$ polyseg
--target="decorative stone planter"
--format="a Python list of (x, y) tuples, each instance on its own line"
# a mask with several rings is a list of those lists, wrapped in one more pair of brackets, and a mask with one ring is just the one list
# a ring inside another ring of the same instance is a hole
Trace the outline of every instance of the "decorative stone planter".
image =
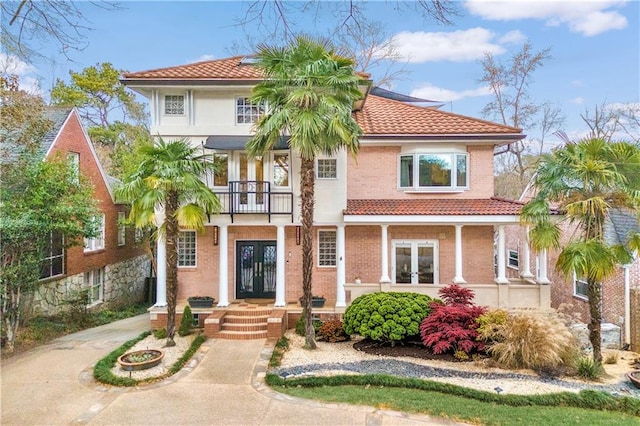
[(626, 374), (628, 378), (636, 388), (640, 389), (640, 370), (634, 370)]
[(210, 308), (212, 307), (214, 302), (214, 298), (210, 297), (191, 297), (187, 299), (190, 307), (193, 308)]
[[(313, 307), (317, 308), (320, 308), (324, 306), (326, 299), (323, 297), (313, 296), (312, 299), (312, 309)], [(300, 298), (299, 301), (302, 306), (303, 304), (303, 298)]]
[(145, 349), (126, 353), (120, 356), (117, 361), (118, 363), (124, 371), (136, 371), (148, 369), (157, 366), (163, 358), (164, 354), (162, 351), (153, 349)]

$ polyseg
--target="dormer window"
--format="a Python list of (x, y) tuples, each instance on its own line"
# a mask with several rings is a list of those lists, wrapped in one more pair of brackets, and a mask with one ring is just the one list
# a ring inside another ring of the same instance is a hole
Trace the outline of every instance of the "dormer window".
[(166, 95), (164, 99), (164, 115), (184, 115), (185, 99), (184, 95)]
[(462, 190), (468, 188), (468, 174), (467, 170), (468, 162), (468, 155), (455, 153), (417, 153), (411, 154), (399, 155), (399, 186), (401, 189), (422, 191), (429, 190), (437, 191), (448, 190)]
[(236, 124), (252, 124), (258, 121), (259, 118), (264, 114), (265, 110), (265, 103), (263, 102), (256, 104), (252, 103), (249, 98), (245, 97), (238, 97), (236, 100)]

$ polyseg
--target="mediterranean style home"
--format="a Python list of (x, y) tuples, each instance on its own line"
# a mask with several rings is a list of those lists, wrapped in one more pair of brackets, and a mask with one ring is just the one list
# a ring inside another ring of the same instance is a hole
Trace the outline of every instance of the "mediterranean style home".
[[(321, 156), (316, 159), (313, 294), (326, 298), (326, 306), (317, 312), (341, 314), (352, 299), (362, 294), (379, 291), (412, 291), (437, 296), (439, 288), (456, 282), (474, 290), (477, 304), (516, 308), (549, 307), (549, 283), (543, 266), (535, 278), (526, 264), (522, 275), (532, 280), (508, 279), (504, 227), (519, 223), (520, 202), (494, 198), (493, 175), (494, 148), (519, 140), (526, 136), (518, 129), (443, 111), (412, 98), (374, 87), (367, 91), (364, 101), (354, 106), (353, 114), (363, 131), (357, 159), (342, 152), (334, 156)], [(186, 138), (212, 157), (220, 171), (206, 180), (225, 206), (219, 215), (211, 216), (203, 232), (183, 229), (179, 243), (178, 301), (193, 296), (214, 296), (218, 305), (208, 310), (195, 310), (207, 333), (231, 336), (236, 318), (229, 311), (246, 303), (261, 303), (269, 307), (259, 311), (273, 323), (286, 325), (287, 313), (300, 313), (299, 299), (302, 295), (299, 190), (299, 158), (285, 140), (266, 156), (249, 157), (243, 148), (265, 106), (249, 102), (252, 87), (263, 78), (250, 57), (235, 57), (123, 74), (122, 83), (150, 101), (151, 133), (167, 140)], [(161, 241), (158, 247), (158, 299), (152, 314), (152, 326), (161, 326), (165, 314), (164, 249)], [(257, 330), (242, 326), (246, 336), (263, 337)]]
[(48, 252), (41, 267), (41, 282), (31, 302), (31, 313), (51, 314), (58, 312), (62, 306), (76, 291), (84, 289), (88, 292), (88, 307), (128, 305), (145, 299), (145, 278), (150, 274), (150, 259), (136, 242), (133, 229), (125, 227), (122, 222), (128, 212), (128, 205), (115, 204), (112, 189), (113, 179), (106, 175), (99, 161), (93, 146), (82, 124), (79, 114), (73, 107), (45, 107), (44, 116), (52, 122), (52, 128), (44, 137), (41, 145), (44, 161), (56, 158), (66, 158), (94, 187), (94, 196), (98, 203), (99, 214), (95, 219), (99, 224), (100, 234), (84, 241), (84, 246), (75, 246), (65, 249), (62, 243), (62, 236), (52, 234)]

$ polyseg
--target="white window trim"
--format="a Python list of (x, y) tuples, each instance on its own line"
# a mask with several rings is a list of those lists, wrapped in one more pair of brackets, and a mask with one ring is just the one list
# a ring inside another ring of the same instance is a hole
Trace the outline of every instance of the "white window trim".
[[(100, 216), (101, 218), (101, 222), (102, 226), (101, 227), (100, 234), (103, 238), (84, 238), (84, 251), (85, 253), (89, 252), (93, 252), (105, 249), (106, 245), (105, 236), (105, 215), (103, 212)], [(97, 241), (101, 241), (101, 245), (97, 245)]]
[(208, 171), (208, 176), (210, 176), (211, 182), (211, 188), (214, 188), (218, 190), (225, 189), (229, 189), (229, 182), (233, 180), (231, 174), (232, 169), (232, 165), (233, 153), (229, 151), (225, 151), (221, 150), (220, 151), (216, 150), (211, 155), (212, 161), (214, 160), (216, 155), (227, 155), (227, 185), (215, 185), (215, 178), (214, 173)]
[[(315, 178), (318, 180), (337, 180), (338, 178), (338, 162), (337, 158), (333, 157), (335, 158), (316, 158), (315, 170), (316, 174)], [(328, 161), (326, 160), (333, 161), (334, 161), (335, 165), (335, 173), (336, 173), (335, 177), (323, 177), (319, 176), (319, 162), (322, 161)]]
[[(469, 170), (469, 155), (467, 152), (445, 151), (421, 151), (417, 152), (402, 152), (397, 155), (397, 189), (407, 193), (423, 193), (428, 192), (451, 193), (457, 193), (469, 190), (470, 175)], [(467, 170), (466, 171), (466, 185), (462, 186), (455, 185), (445, 186), (435, 186), (427, 187), (419, 186), (419, 162), (417, 157), (421, 155), (448, 155), (452, 157), (452, 171), (451, 169), (452, 183), (454, 176), (457, 181), (457, 156), (464, 156), (466, 159)], [(413, 157), (413, 186), (407, 187), (401, 186), (401, 158), (409, 156)]]
[[(187, 98), (186, 94), (182, 93), (167, 93), (162, 96), (162, 106), (161, 110), (163, 116), (170, 117), (182, 117), (186, 116)], [(183, 107), (182, 109), (184, 111), (180, 114), (167, 113), (166, 108), (166, 98), (169, 96), (182, 96)]]
[(70, 167), (73, 167), (73, 169), (75, 176), (74, 182), (77, 184), (79, 183), (80, 169), (80, 153), (72, 151), (68, 151), (70, 152), (67, 152), (67, 162), (69, 163)]
[(124, 223), (124, 222), (126, 218), (125, 212), (118, 212), (117, 215), (118, 240), (118, 246), (121, 247), (126, 245), (126, 227)]
[[(65, 269), (66, 265), (65, 258), (66, 250), (64, 247), (64, 237), (62, 237), (62, 251), (60, 255), (52, 255), (53, 235), (51, 232), (49, 236), (51, 250), (48, 251), (46, 256), (42, 260), (42, 262), (48, 262), (48, 264), (51, 265), (53, 261), (53, 259), (60, 258), (62, 259), (62, 273), (54, 275), (49, 275), (45, 277), (38, 279), (42, 281), (51, 279), (55, 277), (65, 276)], [(49, 272), (53, 267), (49, 266)]]
[[(94, 306), (103, 303), (104, 299), (105, 281), (105, 267), (100, 268), (85, 272), (84, 277), (84, 283), (85, 287), (88, 291), (88, 295), (89, 299), (87, 305), (88, 306)], [(95, 276), (96, 272), (100, 272), (100, 281), (98, 285), (98, 298), (95, 300), (93, 300), (93, 288), (97, 285), (94, 285)]]
[[(507, 249), (507, 267), (512, 269), (519, 270), (519, 254), (518, 250)], [(510, 264), (512, 259), (514, 259), (517, 263), (516, 267)], [(515, 258), (511, 258), (513, 253), (515, 253)]]
[(574, 272), (573, 277), (573, 296), (582, 300), (588, 301), (588, 297), (587, 294), (581, 294), (577, 292), (577, 284), (578, 282), (585, 283), (585, 285), (588, 285), (586, 281), (578, 279), (576, 274)]
[(180, 258), (179, 254), (180, 248), (179, 242), (178, 245), (178, 268), (183, 269), (193, 269), (197, 268), (197, 264), (198, 252), (197, 247), (198, 249), (198, 238), (196, 230), (192, 230), (185, 229), (178, 232), (183, 233), (192, 233), (194, 237), (194, 264), (192, 265), (180, 265)]
[[(392, 240), (391, 243), (392, 252), (391, 253), (392, 257), (391, 262), (391, 271), (392, 283), (395, 285), (402, 285), (423, 286), (440, 284), (439, 277), (439, 240), (417, 240)], [(400, 284), (396, 283), (396, 247), (401, 246), (411, 246), (412, 254), (412, 263), (413, 259), (414, 250), (421, 246), (429, 246), (433, 247), (433, 284), (421, 283), (402, 283)]]
[[(241, 99), (245, 99), (247, 102), (250, 98), (250, 96), (236, 96), (234, 99), (234, 120), (236, 125), (247, 125), (252, 126), (260, 119), (261, 115), (259, 115), (255, 117), (255, 121), (247, 122), (239, 122), (238, 119), (239, 116), (238, 111), (238, 100)], [(265, 104), (263, 114), (266, 112), (266, 106)], [(245, 102), (245, 106), (247, 105)], [(245, 115), (243, 114), (243, 116), (247, 116)]]
[[(291, 154), (289, 150), (278, 150), (272, 152), (270, 157), (271, 165), (270, 169), (271, 177), (270, 175), (272, 189), (276, 191), (284, 191), (292, 189), (292, 175), (291, 171), (292, 163), (292, 158)], [(282, 155), (285, 154), (288, 156), (288, 185), (284, 186), (279, 186), (275, 185), (275, 178), (274, 174), (275, 162), (275, 155)]]
[[(317, 232), (317, 242), (318, 240), (317, 249), (317, 261), (316, 263), (318, 268), (326, 269), (337, 268), (337, 231), (332, 229), (319, 229)], [(320, 262), (321, 259), (320, 252), (321, 247), (320, 242), (320, 234), (324, 232), (330, 232), (334, 234), (335, 240), (336, 257), (334, 260), (335, 263), (332, 265), (321, 265)]]

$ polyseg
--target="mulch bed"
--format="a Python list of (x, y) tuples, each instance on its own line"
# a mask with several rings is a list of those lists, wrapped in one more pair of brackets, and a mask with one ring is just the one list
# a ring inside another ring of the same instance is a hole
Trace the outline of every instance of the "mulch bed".
[(368, 339), (363, 339), (353, 344), (354, 349), (370, 354), (392, 357), (408, 357), (431, 360), (438, 360), (450, 362), (474, 362), (470, 359), (465, 361), (461, 361), (449, 353), (435, 354), (428, 349), (419, 341), (408, 341), (397, 343), (393, 347), (389, 344), (372, 341)]

